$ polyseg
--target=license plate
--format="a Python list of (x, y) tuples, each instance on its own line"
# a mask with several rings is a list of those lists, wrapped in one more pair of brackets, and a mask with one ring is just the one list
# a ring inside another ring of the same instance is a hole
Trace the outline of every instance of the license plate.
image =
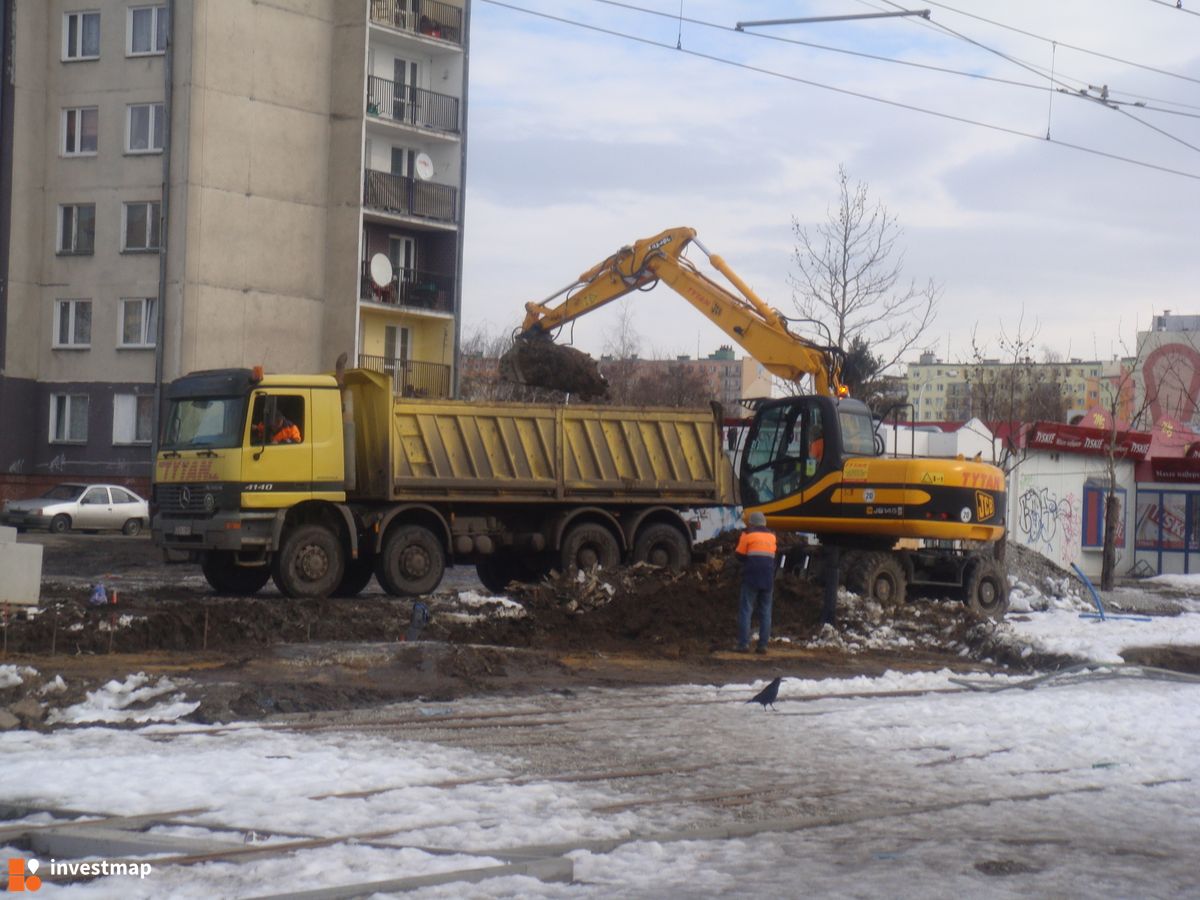
[(192, 533), (192, 527), (189, 525), (176, 525), (172, 533), (176, 536), (190, 536)]

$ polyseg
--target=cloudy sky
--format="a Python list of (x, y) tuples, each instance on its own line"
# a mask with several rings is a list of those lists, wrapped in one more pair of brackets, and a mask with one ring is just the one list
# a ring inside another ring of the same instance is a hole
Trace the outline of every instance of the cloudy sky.
[[(873, 12), (894, 7), (880, 0), (629, 0), (473, 0), (463, 328), (506, 332), (518, 323), (526, 300), (542, 300), (621, 246), (673, 226), (689, 225), (772, 305), (793, 314), (793, 219), (810, 226), (823, 221), (836, 196), (839, 164), (899, 218), (906, 276), (942, 286), (939, 315), (923, 344), (946, 360), (967, 358), (972, 334), (996, 351), (1002, 334), (1037, 332), (1037, 345), (1071, 357), (1104, 358), (1132, 347), (1136, 331), (1165, 309), (1200, 313), (1200, 90), (1200, 1), (1185, 0), (1183, 11), (1161, 0), (961, 0), (924, 4), (932, 18), (776, 26), (736, 33), (736, 21)], [(661, 286), (630, 306), (645, 356), (709, 353), (727, 338), (670, 290)], [(617, 316), (611, 307), (577, 321), (572, 341), (593, 354), (613, 338)], [(1073, 90), (1106, 84), (1119, 109), (1048, 88)]]

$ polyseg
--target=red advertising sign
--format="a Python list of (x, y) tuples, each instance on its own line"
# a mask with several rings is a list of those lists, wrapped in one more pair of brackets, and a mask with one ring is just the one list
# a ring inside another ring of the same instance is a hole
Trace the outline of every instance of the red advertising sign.
[[(1025, 436), (1026, 446), (1032, 449), (1053, 450), (1089, 455), (1106, 456), (1113, 441), (1113, 434), (1106, 430), (1055, 423), (1038, 422), (1028, 428)], [(1128, 431), (1117, 431), (1115, 437), (1116, 456), (1143, 459), (1149, 454), (1151, 435), (1147, 433)]]
[(1194, 458), (1166, 458), (1154, 457), (1149, 464), (1151, 471), (1151, 480), (1155, 482), (1176, 483), (1195, 483), (1200, 482), (1200, 459)]

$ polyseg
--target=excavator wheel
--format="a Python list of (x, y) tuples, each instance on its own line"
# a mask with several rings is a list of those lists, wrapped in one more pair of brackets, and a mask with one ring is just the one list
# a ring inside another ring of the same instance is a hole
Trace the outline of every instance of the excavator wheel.
[(865, 598), (869, 598), (885, 606), (899, 606), (905, 604), (907, 580), (904, 568), (894, 554), (879, 552), (855, 553), (850, 566), (845, 569), (845, 578), (847, 589)]
[(964, 601), (967, 607), (979, 616), (990, 618), (996, 621), (1001, 621), (1009, 608), (1009, 583), (1004, 569), (997, 561), (981, 555), (968, 564), (964, 586), (965, 590)]

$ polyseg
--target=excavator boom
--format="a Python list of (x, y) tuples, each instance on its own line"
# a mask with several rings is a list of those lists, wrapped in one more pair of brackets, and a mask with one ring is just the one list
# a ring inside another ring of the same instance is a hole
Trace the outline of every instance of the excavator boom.
[[(789, 331), (784, 317), (760, 299), (720, 257), (708, 252), (691, 228), (674, 228), (627, 246), (579, 276), (576, 282), (540, 303), (527, 303), (525, 320), (518, 335), (518, 349), (505, 360), (504, 370), (519, 381), (557, 387), (539, 374), (552, 367), (542, 366), (531, 372), (529, 345), (545, 348), (545, 343), (536, 339), (635, 290), (646, 290), (661, 280), (724, 331), (775, 376), (794, 382), (811, 375), (816, 393), (829, 396), (839, 389), (840, 357), (835, 347), (821, 347)], [(702, 250), (715, 268), (738, 290), (738, 295), (697, 270), (682, 254), (693, 243)]]

